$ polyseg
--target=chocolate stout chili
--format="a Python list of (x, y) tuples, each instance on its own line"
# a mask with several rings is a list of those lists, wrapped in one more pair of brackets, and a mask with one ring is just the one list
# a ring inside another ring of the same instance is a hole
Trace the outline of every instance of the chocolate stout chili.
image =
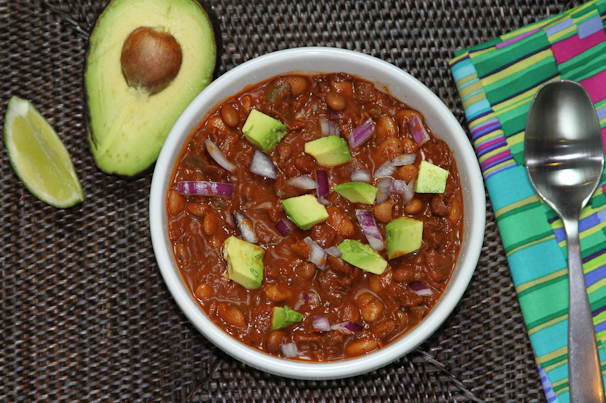
[[(425, 126), (422, 115), (365, 80), (347, 74), (278, 76), (250, 87), (217, 107), (192, 133), (177, 162), (167, 196), (168, 230), (176, 261), (189, 288), (208, 317), (225, 332), (244, 343), (272, 355), (308, 361), (333, 361), (367, 354), (394, 341), (417, 325), (438, 301), (447, 284), (457, 260), (462, 236), (463, 207), (459, 176), (451, 149)], [(389, 244), (389, 226), (393, 221), (411, 223), (422, 229), (417, 250), (407, 251)], [(335, 165), (313, 150), (309, 143), (328, 137), (350, 154)], [(273, 133), (269, 144), (248, 134), (252, 110), (272, 126)], [(256, 253), (256, 264), (246, 266), (246, 273), (233, 273), (239, 245), (246, 245), (246, 252)], [(372, 193), (346, 193), (339, 185), (363, 182)], [(444, 189), (424, 190), (416, 186), (422, 181), (432, 189), (435, 172), (444, 173)], [(310, 202), (319, 213), (312, 213), (304, 203), (295, 205), (294, 211), (284, 211), (288, 199)], [(429, 182), (419, 176), (424, 164), (432, 168)], [(358, 248), (353, 260), (346, 244)]]

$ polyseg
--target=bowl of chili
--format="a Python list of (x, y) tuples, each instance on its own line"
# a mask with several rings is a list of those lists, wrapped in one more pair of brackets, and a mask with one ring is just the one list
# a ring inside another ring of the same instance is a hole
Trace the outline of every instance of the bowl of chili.
[(257, 57), (227, 72), (211, 84), (187, 108), (171, 130), (154, 169), (150, 198), (150, 229), (155, 256), (166, 285), (183, 313), (206, 338), (236, 359), (268, 373), (299, 379), (331, 379), (355, 376), (381, 367), (412, 351), (437, 330), (459, 302), (477, 265), (484, 237), (486, 208), (483, 181), (470, 141), (453, 114), (432, 91), (401, 69), (374, 57), (347, 50), (314, 47), (285, 50)]

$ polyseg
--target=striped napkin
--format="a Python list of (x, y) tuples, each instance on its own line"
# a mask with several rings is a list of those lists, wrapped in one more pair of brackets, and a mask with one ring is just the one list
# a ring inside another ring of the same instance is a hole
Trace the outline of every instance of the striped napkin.
[[(450, 66), (463, 103), (473, 142), (495, 213), (508, 261), (548, 402), (569, 402), (567, 351), (568, 303), (568, 276), (565, 234), (561, 220), (537, 195), (529, 182), (524, 165), (523, 143), (527, 114), (535, 92), (545, 82), (561, 79), (576, 80), (587, 89), (598, 113), (603, 135), (606, 135), (606, 36), (604, 27), (606, 16), (606, 0), (593, 0), (575, 8), (469, 49), (456, 52)], [(583, 264), (603, 372), (606, 367), (606, 252), (606, 173), (598, 189), (582, 213), (580, 231)]]

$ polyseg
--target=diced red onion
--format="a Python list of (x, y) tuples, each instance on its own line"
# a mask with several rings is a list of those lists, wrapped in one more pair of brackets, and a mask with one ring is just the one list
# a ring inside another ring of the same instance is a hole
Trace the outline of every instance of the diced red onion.
[(234, 214), (236, 221), (237, 226), (239, 229), (243, 239), (248, 242), (255, 244), (259, 242), (253, 229), (252, 221), (239, 212), (235, 212)]
[(377, 225), (372, 212), (368, 210), (360, 209), (356, 209), (355, 212), (362, 231), (365, 235), (370, 245), (374, 250), (379, 251), (383, 250), (385, 247), (380, 231)]
[(416, 116), (407, 121), (407, 126), (410, 133), (412, 133), (413, 138), (419, 147), (426, 143), (430, 138), (428, 133), (425, 128), (421, 119)]
[(235, 221), (235, 218), (232, 212), (227, 211), (225, 214), (225, 219), (229, 226), (233, 228), (235, 228), (237, 225)]
[(370, 173), (368, 170), (358, 169), (354, 169), (351, 175), (351, 180), (355, 182), (362, 182), (369, 183), (371, 179), (371, 177)]
[(316, 266), (319, 270), (325, 270), (328, 255), (326, 251), (322, 248), (309, 237), (305, 237), (304, 242), (310, 247), (311, 251), (310, 257), (307, 259)]
[(376, 197), (376, 204), (380, 204), (386, 201), (390, 197), (391, 191), (391, 186), (392, 178), (382, 178), (377, 181), (377, 187), (378, 189)]
[(284, 236), (288, 234), (292, 229), (289, 223), (285, 219), (281, 219), (276, 225), (276, 229)]
[(422, 283), (418, 281), (414, 281), (408, 284), (408, 285), (417, 295), (421, 296), (425, 296), (432, 295), (433, 293), (431, 289)]
[(363, 330), (363, 326), (355, 322), (351, 321), (347, 321), (342, 323), (332, 325), (331, 328), (333, 330), (343, 330), (347, 332), (358, 332), (362, 330)]
[(322, 134), (325, 135), (335, 135), (339, 136), (340, 135), (340, 131), (339, 124), (337, 123), (324, 118), (320, 118), (319, 121), (321, 129)]
[(323, 170), (316, 170), (315, 172), (317, 184), (318, 184), (317, 191), (317, 195), (319, 202), (323, 204), (327, 204), (325, 198), (329, 192), (329, 185), (327, 172)]
[(270, 157), (259, 149), (255, 149), (253, 153), (251, 164), (249, 168), (251, 172), (264, 177), (272, 179), (276, 179), (278, 174), (277, 169)]
[(359, 146), (365, 142), (371, 137), (375, 127), (373, 120), (369, 118), (364, 122), (352, 130), (348, 137), (349, 145), (351, 149), (355, 148)]
[(267, 210), (271, 209), (274, 205), (269, 201), (267, 201), (252, 207), (256, 210)]
[(404, 204), (409, 203), (412, 199), (415, 193), (414, 191), (415, 179), (413, 178), (408, 184), (404, 181), (395, 179), (391, 181), (391, 192), (399, 194), (403, 196), (403, 200)]
[(387, 161), (375, 170), (374, 177), (378, 178), (391, 176), (396, 170), (396, 166), (390, 161)]
[(342, 252), (335, 246), (332, 246), (324, 250), (329, 254), (329, 255), (334, 257), (339, 258), (342, 256)]
[(286, 182), (287, 185), (299, 188), (305, 190), (317, 189), (319, 184), (308, 175), (303, 175), (301, 176), (290, 179)]
[(215, 143), (208, 139), (205, 139), (204, 143), (205, 143), (206, 148), (211, 157), (215, 160), (215, 162), (228, 171), (232, 173), (235, 169), (235, 165), (230, 162), (221, 151)]
[(407, 154), (401, 154), (395, 157), (392, 161), (393, 165), (397, 167), (399, 166), (403, 166), (412, 164), (415, 162), (417, 154), (415, 153), (411, 153)]
[(312, 319), (312, 323), (314, 330), (318, 331), (319, 332), (326, 332), (331, 330), (330, 324), (327, 318), (323, 316), (313, 316)]
[(289, 358), (299, 357), (299, 352), (296, 343), (289, 343), (285, 344), (280, 344), (281, 353), (286, 357)]
[[(311, 304), (316, 305), (320, 303), (319, 297), (317, 293), (301, 293), (299, 297), (299, 299), (296, 305), (294, 306), (299, 306), (299, 309), (302, 305), (307, 304)], [(292, 309), (297, 310), (298, 308), (294, 308)]]
[(230, 184), (205, 181), (182, 181), (177, 183), (177, 190), (180, 194), (189, 195), (197, 195), (214, 196), (228, 198), (232, 196), (234, 185)]

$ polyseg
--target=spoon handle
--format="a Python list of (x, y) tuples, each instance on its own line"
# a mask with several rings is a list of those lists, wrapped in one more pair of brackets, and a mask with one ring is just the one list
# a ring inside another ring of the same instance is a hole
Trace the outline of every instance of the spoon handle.
[(582, 263), (579, 237), (578, 220), (563, 219), (567, 240), (569, 275), (569, 319), (568, 342), (569, 378), (570, 397), (572, 403), (604, 403), (604, 389), (600, 362), (597, 350), (595, 332), (586, 287)]

